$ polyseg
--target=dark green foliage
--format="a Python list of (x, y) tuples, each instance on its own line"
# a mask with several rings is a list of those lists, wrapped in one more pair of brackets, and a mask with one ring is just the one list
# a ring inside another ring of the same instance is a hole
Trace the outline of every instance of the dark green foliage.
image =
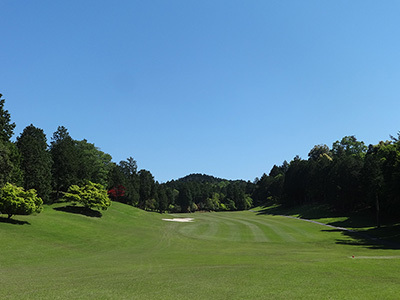
[(377, 145), (371, 145), (367, 148), (363, 142), (359, 141), (353, 136), (347, 136), (338, 141), (334, 142), (331, 150), (325, 145), (314, 146), (310, 151), (308, 160), (303, 160), (297, 157), (292, 160), (284, 173), (280, 167), (274, 166), (268, 176), (265, 174), (255, 182), (256, 187), (253, 193), (253, 197), (258, 205), (273, 202), (291, 206), (306, 204), (321, 204), (328, 205), (338, 211), (350, 213), (366, 210), (368, 215), (375, 215), (370, 212), (375, 212), (377, 227), (384, 218), (400, 218), (400, 145), (399, 138), (392, 137), (392, 141), (381, 142)]
[(334, 156), (345, 156), (354, 155), (361, 156), (366, 153), (367, 148), (364, 143), (365, 142), (360, 142), (354, 137), (356, 136), (347, 136), (342, 138), (342, 139), (339, 143), (339, 141), (334, 142), (332, 147), (332, 151), (331, 151)]
[(112, 168), (111, 157), (110, 155), (103, 152), (93, 144), (86, 141), (88, 140), (83, 140), (81, 141), (75, 141), (76, 157), (78, 162), (77, 169), (77, 178), (79, 182), (83, 182), (87, 180), (107, 186), (109, 174)]
[(7, 182), (11, 182), (20, 185), (22, 182), (22, 173), (20, 167), (20, 156), (19, 152), (14, 143), (13, 144), (10, 140), (13, 134), (13, 131), (16, 125), (11, 122), (11, 117), (8, 111), (4, 109), (5, 100), (1, 98), (3, 94), (0, 94), (0, 187), (4, 185)]
[(215, 211), (224, 210), (242, 210), (250, 208), (253, 204), (253, 199), (249, 196), (254, 193), (255, 186), (253, 183), (240, 180), (233, 181), (216, 178), (210, 175), (198, 174), (192, 174), (180, 179), (171, 181), (165, 184), (169, 189), (178, 191), (178, 195), (175, 201), (172, 200), (170, 206), (173, 207), (173, 211), (190, 212), (197, 210)]
[(387, 212), (391, 214), (395, 214), (400, 217), (400, 142), (396, 141), (392, 142), (382, 142), (374, 148), (374, 154), (379, 161), (379, 165), (380, 169), (379, 172), (375, 172), (375, 179), (373, 183), (377, 186), (378, 195), (380, 195), (380, 201), (382, 210), (383, 213)]
[(168, 188), (164, 185), (162, 185), (156, 184), (156, 188), (157, 192), (156, 197), (157, 202), (158, 210), (160, 213), (164, 213), (168, 208), (170, 203), (169, 202)]
[(382, 166), (384, 161), (380, 149), (386, 146), (382, 141), (380, 144), (375, 146), (369, 145), (368, 151), (365, 157), (364, 166), (362, 172), (363, 187), (365, 187), (365, 205), (375, 208), (376, 221), (377, 227), (380, 227), (381, 219), (380, 207), (383, 206), (379, 203), (383, 200), (383, 188), (385, 183), (384, 180)]
[(139, 177), (137, 170), (137, 163), (132, 157), (128, 157), (126, 161), (121, 161), (115, 171), (118, 175), (122, 181), (120, 181), (126, 188), (126, 203), (133, 205), (138, 205), (140, 196), (139, 193), (140, 182)]
[(310, 151), (308, 155), (309, 156), (309, 160), (318, 161), (322, 156), (331, 154), (330, 153), (330, 150), (328, 146), (324, 144), (325, 145), (317, 145), (313, 147)]
[(155, 193), (155, 183), (154, 178), (150, 172), (146, 170), (141, 170), (138, 172), (139, 180), (139, 200), (138, 207), (144, 209), (156, 210), (155, 209), (155, 205), (154, 201)]
[(269, 203), (270, 204), (275, 203), (281, 199), (283, 191), (283, 187), (285, 175), (289, 167), (290, 166), (285, 160), (281, 166), (274, 165), (268, 176), (264, 173), (260, 179), (256, 179), (254, 187), (251, 193), (248, 193), (252, 196), (255, 205), (261, 205)]
[(295, 158), (290, 164), (289, 168), (285, 174), (285, 178), (283, 186), (284, 191), (282, 200), (285, 205), (300, 205), (306, 203), (308, 199), (308, 190), (310, 177), (309, 175), (310, 173), (308, 161)]
[(18, 149), (15, 144), (16, 143), (10, 142), (6, 143), (6, 144), (9, 150), (9, 157), (12, 164), (12, 168), (10, 174), (9, 173), (10, 180), (8, 181), (19, 186), (23, 185), (23, 174), (21, 168), (21, 154), (20, 154)]
[(190, 189), (187, 185), (183, 185), (182, 189), (179, 192), (178, 198), (177, 199), (177, 203), (181, 208), (183, 212), (190, 212), (191, 210), (191, 205), (193, 202), (193, 197)]
[(167, 210), (173, 198), (168, 188), (155, 182), (154, 178), (150, 171), (146, 170), (141, 170), (137, 173), (137, 165), (135, 160), (131, 156), (125, 161), (121, 161), (118, 165), (113, 164), (110, 172), (109, 183), (110, 192), (114, 191), (119, 186), (124, 186), (124, 197), (119, 197), (118, 201), (128, 204), (136, 206), (142, 209), (163, 212)]
[(139, 176), (137, 172), (137, 165), (135, 160), (130, 156), (126, 161), (122, 161), (118, 164), (112, 163), (110, 167), (109, 177), (109, 181), (108, 185), (110, 189), (117, 187), (121, 185), (125, 187), (125, 192), (124, 196), (119, 198), (120, 202), (136, 206), (139, 202)]
[(77, 141), (72, 138), (65, 127), (59, 126), (57, 130), (53, 135), (50, 150), (53, 162), (52, 174), (53, 180), (53, 187), (56, 193), (56, 198), (59, 198), (61, 192), (65, 192), (69, 186), (73, 185), (82, 184), (88, 180), (106, 186), (109, 184), (112, 174), (114, 166), (111, 160), (111, 156), (103, 152), (92, 143), (87, 142), (87, 140)]
[(23, 174), (23, 187), (26, 189), (34, 188), (46, 204), (47, 202), (48, 204), (51, 190), (51, 171), (52, 163), (51, 156), (47, 149), (46, 137), (42, 129), (37, 128), (31, 125), (25, 128), (21, 135), (17, 138), (17, 142), (16, 144), (21, 154), (21, 167)]
[(14, 167), (13, 163), (11, 160), (11, 151), (9, 147), (10, 143), (6, 142), (0, 140), (0, 186), (2, 186), (7, 182), (11, 181), (11, 174)]
[(213, 184), (222, 182), (225, 180), (220, 178), (218, 178), (210, 175), (195, 173), (197, 174), (190, 174), (182, 178), (178, 179), (178, 181), (183, 182), (189, 182), (208, 183), (213, 183)]
[(11, 123), (11, 117), (8, 111), (4, 109), (5, 99), (1, 99), (2, 98), (2, 94), (0, 94), (0, 136), (0, 140), (4, 142), (6, 141), (10, 141), (11, 136), (12, 137), (14, 129), (15, 129), (15, 123)]
[(60, 192), (66, 192), (69, 186), (79, 183), (78, 174), (79, 161), (78, 160), (78, 154), (77, 150), (75, 146), (75, 141), (72, 139), (67, 130), (64, 126), (59, 126), (57, 130), (53, 135), (50, 150), (53, 162), (52, 174), (53, 180), (53, 187), (56, 193), (56, 198), (58, 199), (60, 195)]
[(274, 165), (269, 174), (270, 177), (275, 177), (279, 175), (284, 175), (287, 171), (289, 167), (289, 165), (287, 161), (285, 160), (282, 164), (281, 166)]

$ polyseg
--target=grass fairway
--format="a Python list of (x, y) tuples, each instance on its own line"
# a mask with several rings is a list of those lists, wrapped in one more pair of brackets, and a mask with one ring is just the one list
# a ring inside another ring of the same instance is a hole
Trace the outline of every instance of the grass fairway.
[[(100, 218), (54, 210), (54, 206), (46, 206), (43, 212), (36, 216), (16, 216), (17, 220), (30, 222), (23, 225), (0, 222), (0, 267), (1, 299), (400, 299), (400, 251), (372, 245), (358, 245), (358, 241), (330, 228), (299, 220), (247, 211), (242, 212), (202, 213), (169, 216), (146, 212), (118, 203), (114, 203)], [(193, 223), (166, 222), (161, 218), (188, 217), (195, 218)]]

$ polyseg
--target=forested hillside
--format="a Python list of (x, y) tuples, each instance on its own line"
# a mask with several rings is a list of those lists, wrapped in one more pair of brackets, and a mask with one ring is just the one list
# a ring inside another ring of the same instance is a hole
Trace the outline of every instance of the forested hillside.
[(310, 151), (306, 160), (296, 156), (290, 163), (285, 162), (279, 166), (274, 166), (268, 174), (263, 174), (261, 178), (256, 180), (256, 186), (253, 196), (256, 204), (278, 203), (287, 206), (294, 206), (306, 204), (326, 204), (338, 211), (348, 214), (357, 211), (376, 216), (377, 225), (386, 218), (400, 218), (400, 138), (391, 136), (391, 140), (382, 141), (375, 145), (366, 146), (363, 141), (359, 141), (353, 136), (347, 136), (338, 141), (334, 142), (331, 148), (326, 145), (316, 145)]
[(226, 180), (203, 174), (191, 174), (180, 179), (167, 182), (165, 185), (174, 191), (176, 196), (175, 201), (171, 204), (170, 209), (173, 211), (187, 211), (187, 212), (199, 210), (215, 211), (234, 210), (242, 210), (252, 208), (252, 200), (251, 196), (254, 189), (254, 184), (250, 182), (246, 182), (241, 180)]

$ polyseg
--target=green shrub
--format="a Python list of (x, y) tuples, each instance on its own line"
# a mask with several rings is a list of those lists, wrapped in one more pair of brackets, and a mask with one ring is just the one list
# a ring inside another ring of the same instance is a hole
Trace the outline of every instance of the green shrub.
[(71, 202), (75, 204), (80, 204), (87, 208), (93, 208), (105, 210), (111, 205), (111, 201), (107, 194), (107, 190), (100, 184), (95, 183), (88, 181), (84, 186), (80, 187), (76, 185), (71, 185), (66, 193), (64, 193), (63, 200), (67, 202)]
[(14, 215), (27, 215), (31, 214), (35, 212), (39, 213), (42, 209), (43, 202), (41, 198), (36, 195), (36, 190), (32, 189), (26, 191), (22, 188), (9, 183), (6, 183), (0, 190), (0, 212), (3, 214), (7, 214), (9, 219)]

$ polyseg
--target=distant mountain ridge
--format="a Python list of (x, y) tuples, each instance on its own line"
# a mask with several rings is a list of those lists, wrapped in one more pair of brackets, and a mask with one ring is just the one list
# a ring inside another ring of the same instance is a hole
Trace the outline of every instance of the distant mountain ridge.
[(246, 181), (238, 179), (236, 180), (232, 180), (215, 177), (211, 175), (204, 174), (198, 173), (193, 173), (176, 180), (171, 181), (183, 183), (193, 182), (202, 183), (206, 183), (217, 184), (223, 182), (246, 182)]

